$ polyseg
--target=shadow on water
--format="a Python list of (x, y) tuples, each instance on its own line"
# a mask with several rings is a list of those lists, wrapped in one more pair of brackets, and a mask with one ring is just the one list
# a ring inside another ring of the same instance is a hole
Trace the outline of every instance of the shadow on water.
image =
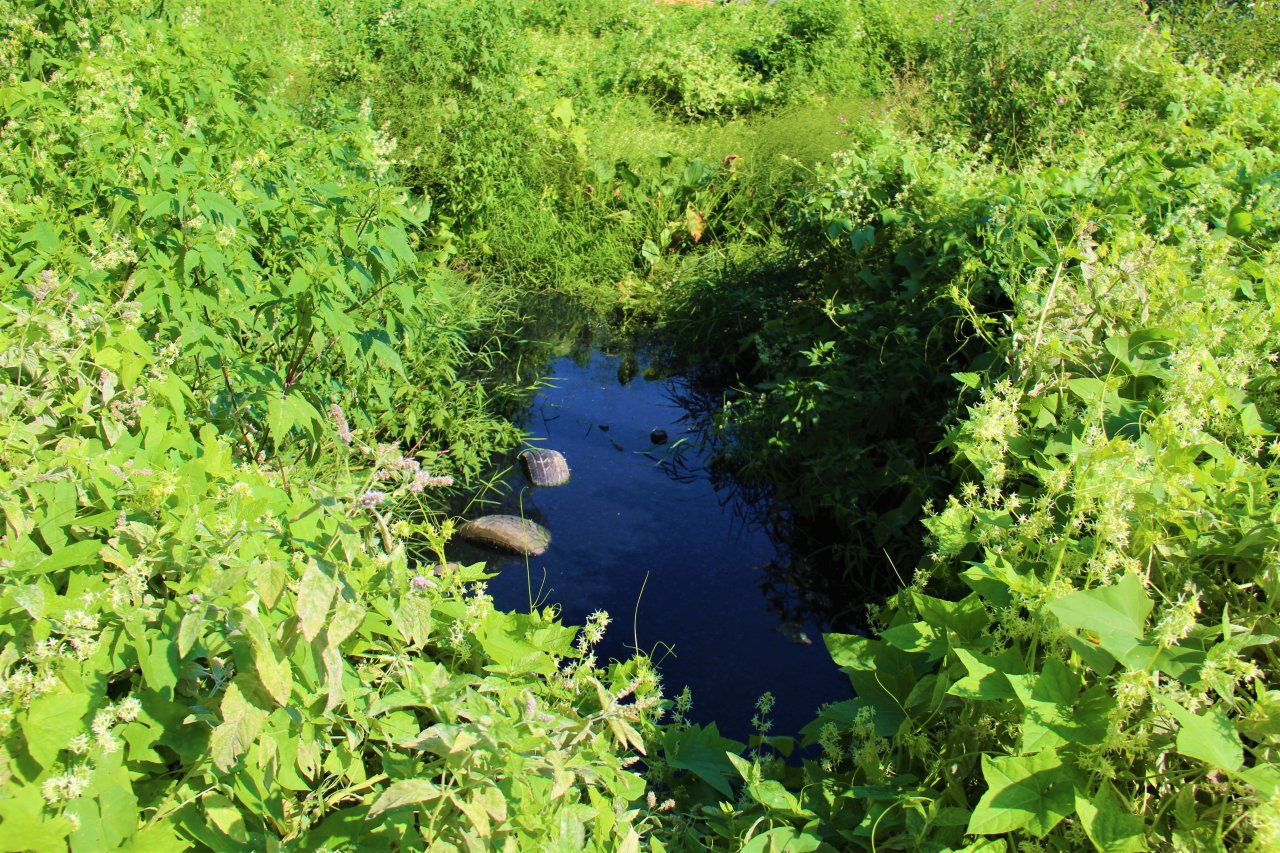
[(567, 623), (580, 624), (595, 610), (606, 610), (614, 620), (597, 652), (602, 659), (628, 657), (635, 647), (659, 661), (668, 697), (691, 687), (695, 722), (716, 722), (727, 735), (745, 739), (756, 698), (767, 689), (775, 694), (774, 733), (793, 734), (812, 719), (820, 704), (851, 697), (848, 681), (832, 663), (821, 642), (822, 626), (794, 608), (781, 615), (760, 589), (782, 558), (764, 526), (755, 523), (732, 479), (714, 470), (712, 450), (703, 439), (704, 420), (692, 405), (709, 406), (710, 398), (681, 377), (664, 377), (644, 355), (626, 347), (610, 353), (609, 344), (585, 332), (549, 365), (543, 386), (526, 411), (524, 423), (531, 444), (563, 452), (573, 473), (567, 486), (538, 490), (517, 474), (508, 478), (509, 491), (500, 504), (469, 513), (513, 512), (540, 522), (553, 533), (546, 554), (527, 561), (451, 543), (451, 557), (465, 561), (485, 560), (497, 575), (488, 586), (497, 606), (508, 610), (556, 604)]

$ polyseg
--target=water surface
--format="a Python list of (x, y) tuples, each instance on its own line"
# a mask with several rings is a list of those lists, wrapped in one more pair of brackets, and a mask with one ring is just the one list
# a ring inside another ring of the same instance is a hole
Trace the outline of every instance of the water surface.
[[(551, 530), (552, 544), (541, 557), (525, 559), (478, 553), (498, 575), (488, 586), (498, 608), (527, 611), (531, 594), (536, 603), (559, 603), (565, 623), (581, 624), (592, 611), (607, 610), (613, 621), (597, 653), (602, 660), (627, 657), (636, 646), (660, 662), (667, 697), (676, 695), (687, 683), (694, 697), (692, 718), (705, 724), (714, 720), (729, 737), (746, 738), (756, 698), (767, 689), (776, 695), (773, 734), (794, 734), (813, 717), (820, 704), (852, 697), (848, 682), (827, 656), (816, 625), (781, 624), (759, 589), (759, 568), (779, 556), (766, 533), (744, 521), (730, 492), (717, 490), (705, 470), (708, 460), (678, 403), (681, 380), (645, 381), (634, 361), (593, 351), (551, 362), (546, 386), (535, 398), (524, 423), (534, 445), (563, 452), (573, 473), (568, 485), (540, 490), (514, 475), (512, 494), (497, 511), (520, 512)], [(666, 430), (667, 442), (654, 444), (653, 430)], [(807, 645), (793, 641), (800, 629), (814, 642)]]

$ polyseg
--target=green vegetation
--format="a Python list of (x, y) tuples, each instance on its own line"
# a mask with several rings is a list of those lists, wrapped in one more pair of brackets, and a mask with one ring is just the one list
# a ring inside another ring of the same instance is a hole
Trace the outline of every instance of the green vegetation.
[[(1273, 850), (1280, 845), (1280, 374), (1280, 94), (1273, 4), (974, 0), (916, 5), (835, 0), (724, 3), (306, 0), (283, 10), (240, 1), (0, 0), (0, 451), (5, 523), (0, 548), (0, 850), (929, 850), (1010, 851)], [(450, 496), (483, 485), (492, 458), (520, 442), (502, 413), (519, 401), (529, 368), (517, 345), (548, 322), (528, 307), (545, 299), (669, 336), (685, 359), (729, 377), (737, 390), (715, 424), (727, 464), (824, 538), (806, 544), (827, 571), (834, 610), (871, 630), (825, 637), (857, 698), (821, 709), (803, 733), (772, 733), (763, 696), (749, 745), (688, 722), (650, 660), (597, 661), (608, 615), (564, 627), (552, 610), (500, 613), (484, 591), (484, 567), (445, 564)]]

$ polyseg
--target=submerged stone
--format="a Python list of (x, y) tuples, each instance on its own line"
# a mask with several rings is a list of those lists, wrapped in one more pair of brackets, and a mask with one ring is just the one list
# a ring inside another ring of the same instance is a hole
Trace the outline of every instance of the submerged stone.
[(520, 457), (528, 477), (535, 486), (544, 487), (553, 487), (563, 485), (569, 481), (570, 471), (563, 455), (559, 451), (544, 449), (531, 449), (523, 452)]
[(544, 553), (551, 540), (550, 532), (534, 522), (511, 515), (493, 515), (479, 518), (463, 524), (458, 532), (467, 541), (495, 549), (508, 551), (529, 556), (539, 556)]

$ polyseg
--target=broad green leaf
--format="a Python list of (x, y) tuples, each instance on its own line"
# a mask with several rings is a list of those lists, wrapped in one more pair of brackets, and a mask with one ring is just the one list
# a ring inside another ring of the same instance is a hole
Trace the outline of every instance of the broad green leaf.
[(337, 591), (337, 583), (321, 570), (317, 562), (310, 560), (299, 583), (296, 606), (296, 612), (304, 638), (309, 642), (314, 640), (324, 626), (329, 613), (330, 605)]
[(340, 597), (326, 631), (326, 644), (330, 647), (337, 648), (360, 627), (365, 615), (365, 608), (357, 602)]
[(1045, 660), (1040, 674), (1009, 677), (1010, 681), (1024, 706), (1036, 704), (1054, 704), (1068, 706), (1073, 703), (1082, 685), (1081, 679), (1056, 658), (1050, 657)]
[(655, 265), (661, 257), (657, 244), (648, 239), (643, 242), (641, 249), (641, 255), (650, 266)]
[(1177, 751), (1182, 755), (1201, 760), (1216, 768), (1230, 772), (1238, 771), (1244, 763), (1243, 744), (1238, 733), (1228, 717), (1218, 707), (1213, 707), (1198, 715), (1167, 698), (1157, 694), (1156, 698), (1180, 723), (1176, 744)]
[(809, 853), (823, 847), (822, 840), (811, 833), (785, 826), (775, 828), (755, 835), (741, 849), (741, 853)]
[(753, 782), (748, 785), (748, 792), (755, 800), (773, 811), (795, 818), (813, 817), (802, 808), (797, 798), (779, 782), (772, 779), (765, 779), (757, 782)]
[(242, 844), (248, 844), (249, 838), (244, 819), (240, 811), (230, 799), (221, 794), (215, 793), (209, 793), (202, 798), (201, 803), (207, 816), (212, 824), (233, 841)]
[(374, 339), (371, 345), (371, 350), (379, 363), (384, 367), (393, 370), (403, 378), (408, 378), (400, 356), (391, 346), (379, 339)]
[(742, 747), (740, 743), (721, 737), (716, 723), (704, 727), (694, 725), (682, 731), (671, 730), (667, 732), (664, 740), (667, 762), (670, 767), (690, 771), (705, 781), (727, 798), (733, 795), (728, 779), (734, 774), (734, 768), (725, 753), (738, 753)]
[(144, 828), (129, 838), (119, 850), (119, 853), (180, 853), (190, 849), (190, 844), (180, 838), (168, 821), (163, 821)]
[(628, 722), (616, 717), (608, 717), (606, 721), (618, 744), (623, 747), (630, 746), (643, 755), (645, 751), (642, 736)]
[(144, 224), (151, 219), (174, 211), (174, 197), (172, 193), (164, 192), (159, 192), (139, 200), (144, 211), (139, 224)]
[(627, 832), (621, 843), (617, 849), (619, 853), (640, 853), (640, 838), (634, 828), (627, 827)]
[(34, 583), (15, 587), (12, 591), (14, 602), (25, 611), (34, 620), (38, 621), (43, 618), (46, 606), (44, 589)]
[(1007, 853), (1008, 849), (1007, 842), (1003, 839), (980, 839), (955, 851), (955, 853)]
[(1066, 628), (1085, 631), (1102, 638), (1131, 639), (1135, 642), (1145, 634), (1147, 619), (1154, 606), (1135, 574), (1125, 574), (1115, 585), (1075, 592), (1049, 602), (1046, 606)]
[(902, 624), (880, 632), (879, 639), (883, 642), (902, 651), (926, 654), (931, 661), (940, 658), (946, 649), (946, 640), (942, 634), (926, 621)]
[(1081, 697), (1080, 690), (1083, 685), (1080, 677), (1055, 658), (1047, 658), (1040, 674), (1008, 677), (1024, 709), (1019, 751), (1024, 755), (1068, 744), (1099, 744), (1105, 737), (1109, 713), (1114, 709), (1115, 701), (1106, 690), (1099, 687), (1092, 688)]
[(267, 716), (267, 712), (253, 704), (246, 698), (239, 683), (241, 679), (237, 678), (228, 686), (221, 703), (221, 714), (223, 722), (214, 729), (210, 742), (210, 748), (216, 766), (225, 772), (230, 772), (240, 758), (259, 735)]
[(407, 264), (411, 264), (417, 259), (402, 228), (387, 226), (380, 227), (378, 234), (380, 244), (390, 249), (398, 259)]
[(421, 646), (427, 642), (432, 630), (431, 604), (428, 599), (415, 596), (405, 596), (392, 613), (392, 620), (404, 641), (411, 646)]
[(1145, 823), (1144, 819), (1127, 811), (1119, 797), (1109, 785), (1104, 785), (1093, 797), (1076, 796), (1076, 809), (1087, 835), (1100, 853), (1140, 853), (1149, 849), (1144, 838)]
[(999, 657), (993, 658), (958, 647), (953, 650), (968, 671), (968, 676), (952, 684), (947, 692), (952, 695), (972, 699), (999, 700), (1014, 699), (1015, 692), (1007, 676), (1016, 674), (1024, 668), (1020, 657), (1015, 650), (1007, 650)]
[(1159, 671), (1190, 684), (1196, 683), (1195, 675), (1205, 660), (1205, 652), (1196, 649), (1180, 646), (1164, 647), (1150, 640), (1133, 643), (1113, 636), (1103, 638), (1101, 646), (1132, 670), (1143, 671)]
[(293, 674), (289, 660), (280, 653), (257, 614), (246, 611), (242, 614), (242, 626), (251, 641), (254, 666), (262, 685), (273, 700), (280, 706), (288, 705), (293, 685)]
[(1248, 403), (1241, 410), (1240, 415), (1241, 423), (1245, 436), (1272, 436), (1276, 434), (1272, 426), (1263, 422), (1255, 403)]
[(465, 753), (478, 743), (480, 739), (474, 731), (460, 725), (437, 723), (425, 729), (415, 738), (402, 744), (406, 748), (427, 751), (442, 757)]
[(925, 666), (927, 662), (924, 655), (902, 651), (884, 643), (855, 635), (833, 634), (824, 634), (824, 641), (832, 657), (849, 678), (859, 705), (869, 707), (876, 711), (874, 722), (877, 735), (891, 736), (906, 717), (904, 709), (922, 674), (913, 664), (913, 660)]
[(490, 618), (482, 624), (476, 634), (477, 639), (483, 651), (507, 672), (534, 672), (550, 676), (557, 670), (554, 658), (528, 642), (516, 633), (520, 629), (504, 620)]
[(19, 786), (6, 785), (6, 797), (0, 800), (0, 850), (4, 853), (20, 853), (24, 851), (54, 851), (67, 849), (66, 837), (73, 828), (72, 822), (61, 816), (50, 816), (38, 786)]
[(291, 665), (286, 658), (278, 657), (273, 653), (265, 651), (255, 657), (255, 667), (263, 685), (271, 696), (279, 705), (284, 706), (288, 705), (293, 685), (293, 677)]
[(177, 645), (165, 636), (151, 635), (149, 641), (141, 637), (135, 644), (138, 654), (138, 662), (147, 687), (164, 695), (171, 695), (171, 689), (177, 685), (182, 668)]
[(1076, 773), (1065, 766), (1056, 752), (1049, 750), (1029, 756), (993, 758), (982, 755), (982, 772), (988, 788), (980, 800), (969, 822), (968, 832), (972, 834), (995, 835), (1024, 829), (1037, 837), (1042, 837), (1074, 811), (1077, 783)]
[(199, 639), (204, 626), (207, 609), (206, 605), (200, 604), (184, 615), (179, 627), (177, 646), (180, 659), (185, 659)]
[(1231, 213), (1227, 221), (1227, 230), (1228, 234), (1234, 237), (1241, 238), (1247, 236), (1252, 229), (1253, 223), (1253, 214), (1249, 211), (1237, 209)]
[(560, 122), (562, 126), (567, 127), (573, 122), (574, 116), (574, 111), (571, 98), (565, 97), (559, 97), (555, 102), (551, 111), (551, 116)]
[[(975, 643), (991, 629), (992, 617), (984, 606), (980, 595), (972, 593), (959, 601), (936, 598), (913, 590), (911, 597), (923, 621), (930, 624), (941, 633), (943, 628), (950, 630), (967, 644)], [(955, 646), (961, 645), (953, 639), (950, 643)]]
[(570, 791), (574, 784), (576, 779), (575, 774), (559, 767), (553, 767), (553, 784), (550, 797), (553, 800), (557, 799)]
[(389, 786), (378, 796), (369, 809), (368, 818), (372, 819), (391, 809), (437, 799), (441, 793), (439, 787), (425, 779), (408, 779), (398, 781)]
[(1067, 381), (1068, 389), (1087, 404), (1092, 406), (1101, 402), (1106, 392), (1106, 384), (1101, 380), (1093, 378), (1077, 378)]
[(223, 195), (204, 190), (197, 190), (195, 194), (195, 203), (210, 221), (216, 224), (236, 225), (243, 220), (243, 216), (234, 203)]
[(268, 415), (267, 424), (277, 442), (282, 442), (295, 424), (296, 420), (294, 407), (290, 405), (291, 394), (287, 393), (285, 395), (272, 397), (267, 404)]
[[(1082, 663), (1100, 675), (1107, 675), (1115, 668), (1117, 663), (1116, 658), (1103, 647), (1100, 640), (1096, 637), (1085, 639), (1068, 633), (1064, 638), (1068, 648), (1078, 655)], [(1110, 647), (1119, 651), (1119, 641), (1109, 641)]]
[(340, 651), (336, 646), (330, 646), (325, 648), (321, 655), (325, 668), (325, 681), (327, 685), (327, 696), (325, 709), (327, 713), (335, 710), (341, 705), (345, 698), (343, 683), (344, 665), (344, 660)]
[(849, 236), (849, 243), (854, 252), (859, 252), (865, 248), (874, 245), (876, 236), (876, 227), (868, 225), (851, 232)]
[(1012, 600), (1010, 593), (1035, 594), (1039, 581), (1027, 576), (1024, 569), (1020, 570), (999, 555), (988, 555), (985, 561), (970, 563), (970, 568), (961, 573), (965, 581), (977, 594), (998, 606), (1007, 606)]
[(84, 719), (90, 708), (91, 698), (86, 692), (68, 693), (48, 693), (31, 701), (23, 727), (28, 751), (33, 759), (41, 765), (47, 767), (51, 765), (61, 750), (65, 749), (73, 738), (87, 730)]
[(71, 567), (92, 567), (100, 564), (99, 553), (102, 547), (102, 543), (95, 540), (83, 540), (59, 548), (51, 555), (43, 560), (33, 570), (38, 573), (48, 573)]
[(477, 802), (475, 797), (464, 797), (456, 793), (451, 792), (448, 796), (450, 801), (466, 816), (477, 834), (483, 839), (488, 839), (492, 833), (492, 828), (488, 813), (481, 803)]
[(1248, 784), (1260, 793), (1264, 797), (1275, 797), (1280, 796), (1280, 768), (1270, 764), (1258, 764), (1242, 772), (1238, 775)]
[(59, 233), (62, 229), (58, 226), (45, 221), (39, 221), (27, 232), (22, 236), (21, 240), (33, 242), (42, 252), (51, 253), (56, 250), (61, 241)]

